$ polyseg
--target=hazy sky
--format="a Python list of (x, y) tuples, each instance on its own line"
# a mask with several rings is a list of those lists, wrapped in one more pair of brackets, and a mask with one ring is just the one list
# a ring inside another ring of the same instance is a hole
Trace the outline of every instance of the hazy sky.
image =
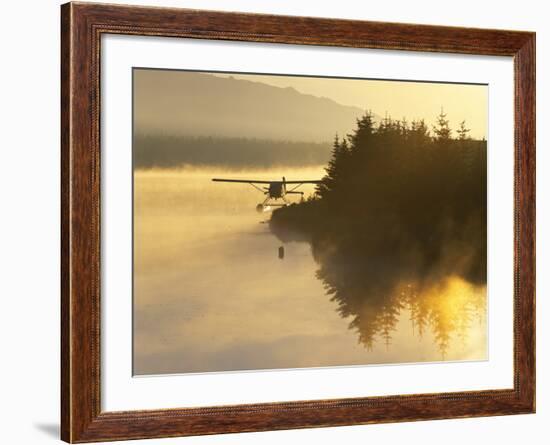
[(406, 117), (408, 121), (424, 118), (430, 126), (443, 106), (453, 130), (457, 128), (462, 120), (466, 120), (466, 127), (471, 129), (470, 136), (480, 138), (487, 137), (488, 87), (484, 85), (455, 84), (354, 79), (302, 77), (285, 76), (238, 74), (215, 74), (221, 77), (231, 77), (259, 82), (280, 87), (291, 87), (302, 93), (329, 98), (343, 105), (355, 106), (371, 110), (382, 117), (386, 113), (394, 118)]

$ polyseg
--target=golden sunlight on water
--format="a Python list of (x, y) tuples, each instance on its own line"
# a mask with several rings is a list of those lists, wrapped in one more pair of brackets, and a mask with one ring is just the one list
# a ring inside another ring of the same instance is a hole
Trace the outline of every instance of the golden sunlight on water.
[[(135, 172), (134, 231), (134, 374), (154, 374), (414, 362), (449, 360), (486, 360), (486, 288), (474, 286), (456, 277), (449, 277), (443, 282), (420, 289), (416, 283), (400, 283), (393, 294), (381, 307), (373, 308), (366, 297), (360, 314), (343, 314), (316, 275), (319, 266), (314, 260), (307, 242), (286, 242), (284, 259), (279, 258), (280, 240), (271, 234), (267, 221), (271, 214), (257, 214), (254, 207), (262, 200), (262, 195), (247, 184), (212, 183), (212, 177), (264, 179), (319, 179), (323, 174), (323, 168), (290, 168), (256, 171), (225, 171), (213, 169), (139, 170)], [(303, 189), (307, 194), (312, 192), (312, 186)]]

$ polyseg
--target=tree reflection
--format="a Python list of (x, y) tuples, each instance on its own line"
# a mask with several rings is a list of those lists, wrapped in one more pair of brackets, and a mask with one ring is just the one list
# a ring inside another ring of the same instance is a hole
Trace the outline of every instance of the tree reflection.
[(485, 286), (470, 283), (456, 276), (450, 276), (437, 283), (423, 283), (419, 280), (406, 283), (402, 281), (377, 293), (364, 279), (369, 274), (353, 272), (358, 267), (349, 265), (337, 267), (325, 259), (316, 275), (323, 283), (327, 294), (337, 305), (337, 310), (340, 316), (350, 320), (349, 327), (357, 333), (358, 339), (368, 350), (372, 350), (375, 344), (379, 342), (389, 349), (392, 343), (392, 335), (398, 328), (398, 324), (404, 313), (408, 314), (414, 335), (422, 338), (429, 329), (432, 333), (437, 347), (444, 360), (453, 338), (457, 339), (463, 348), (467, 345), (469, 332), (474, 322), (482, 322), (485, 316), (486, 300)]

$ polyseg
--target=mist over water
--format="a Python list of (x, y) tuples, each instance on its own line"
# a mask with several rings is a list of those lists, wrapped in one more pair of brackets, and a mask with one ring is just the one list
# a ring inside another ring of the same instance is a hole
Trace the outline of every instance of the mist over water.
[[(278, 254), (282, 242), (269, 231), (269, 213), (257, 214), (254, 208), (264, 197), (248, 184), (212, 183), (211, 178), (220, 177), (269, 180), (320, 179), (325, 169), (320, 165), (316, 167), (263, 170), (224, 170), (212, 168), (193, 168), (136, 170), (134, 182), (134, 374), (153, 374), (415, 362), (428, 361), (486, 359), (485, 286), (472, 286), (456, 277), (450, 277), (419, 293), (404, 283), (385, 314), (392, 317), (391, 328), (383, 335), (379, 325), (376, 336), (368, 333), (369, 318), (365, 315), (362, 323), (354, 322), (353, 316), (343, 311), (320, 275), (320, 266), (315, 260), (308, 242), (295, 240), (284, 243), (285, 255), (281, 260)], [(420, 325), (418, 312), (427, 307), (438, 309)], [(314, 186), (305, 186), (301, 190), (311, 194)], [(445, 349), (441, 348), (441, 335), (445, 335)], [(361, 313), (368, 314), (370, 309), (364, 306)], [(367, 333), (370, 342), (363, 341)]]

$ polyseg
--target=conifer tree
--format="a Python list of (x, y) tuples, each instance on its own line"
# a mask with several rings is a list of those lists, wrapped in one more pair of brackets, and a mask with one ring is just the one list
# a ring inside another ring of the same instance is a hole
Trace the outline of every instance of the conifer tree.
[(343, 159), (348, 149), (345, 139), (339, 140), (338, 134), (336, 134), (333, 142), (332, 155), (325, 170), (326, 174), (321, 183), (317, 188), (317, 194), (322, 197), (326, 197), (334, 188), (337, 183), (339, 174), (343, 161)]
[(356, 147), (363, 145), (368, 138), (373, 134), (375, 130), (374, 123), (374, 117), (373, 113), (369, 109), (361, 118), (357, 119), (357, 127), (351, 135), (347, 135), (351, 144), (352, 150)]
[(470, 129), (467, 129), (465, 125), (465, 120), (463, 120), (460, 124), (460, 126), (458, 130), (457, 129), (458, 139), (462, 141), (471, 139), (471, 138), (468, 134), (470, 131)]
[(401, 134), (403, 138), (407, 138), (409, 131), (409, 125), (407, 119), (404, 117), (403, 117), (400, 124), (401, 126)]
[(437, 118), (437, 125), (433, 127), (433, 131), (435, 135), (436, 140), (441, 141), (446, 141), (450, 139), (452, 130), (450, 128), (448, 119), (446, 119), (447, 116), (444, 112), (442, 107), (441, 111)]

